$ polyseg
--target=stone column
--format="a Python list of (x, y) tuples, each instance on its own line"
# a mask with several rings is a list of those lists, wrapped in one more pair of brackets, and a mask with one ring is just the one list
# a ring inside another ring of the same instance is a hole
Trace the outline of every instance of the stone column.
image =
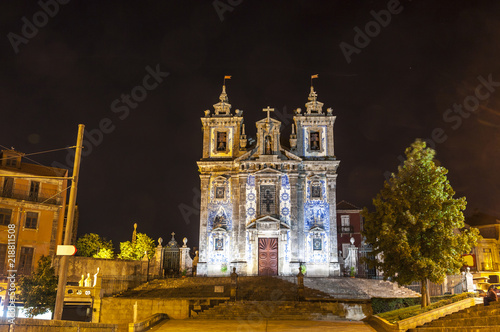
[(302, 197), (303, 193), (301, 188), (300, 188), (298, 175), (295, 171), (294, 173), (289, 173), (290, 189), (290, 224), (291, 228), (290, 233), (290, 240), (289, 244), (290, 248), (290, 272), (292, 273), (299, 265), (300, 260), (299, 247), (299, 231), (301, 227), (301, 211), (303, 210), (298, 207), (303, 204), (301, 199), (298, 197)]
[(330, 210), (330, 231), (328, 236), (330, 237), (329, 246), (330, 246), (329, 263), (329, 276), (340, 276), (340, 266), (338, 256), (337, 224), (336, 205), (336, 182), (337, 174), (328, 174), (327, 177), (328, 201)]
[(94, 276), (93, 289), (93, 293), (92, 316), (92, 323), (99, 323), (100, 321), (101, 310), (102, 300), (102, 273), (101, 273), (99, 268), (97, 268), (97, 272)]
[(160, 237), (158, 240), (158, 245), (155, 250), (155, 254), (153, 260), (153, 262), (150, 267), (150, 274), (154, 277), (163, 277), (163, 249), (162, 245), (163, 239)]
[(207, 235), (208, 213), (207, 208), (209, 196), (209, 183), (210, 175), (200, 175), (201, 182), (200, 213), (200, 223), (199, 246), (199, 261), (197, 267), (197, 275), (202, 276), (206, 276), (208, 272), (207, 261), (207, 250), (208, 242)]

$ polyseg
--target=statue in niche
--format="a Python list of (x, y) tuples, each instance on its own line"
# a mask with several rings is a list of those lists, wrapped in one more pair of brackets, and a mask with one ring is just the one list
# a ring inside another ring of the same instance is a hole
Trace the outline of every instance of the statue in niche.
[(227, 222), (226, 217), (222, 214), (218, 215), (217, 215), (214, 220), (213, 227), (215, 229), (220, 228), (224, 228), (224, 230), (227, 226)]
[(265, 154), (267, 155), (271, 155), (272, 153), (272, 145), (271, 138), (270, 136), (266, 136), (265, 143)]

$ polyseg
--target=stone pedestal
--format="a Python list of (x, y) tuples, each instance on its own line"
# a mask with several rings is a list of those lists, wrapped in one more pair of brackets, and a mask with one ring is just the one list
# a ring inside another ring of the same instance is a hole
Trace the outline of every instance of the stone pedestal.
[(190, 250), (190, 248), (186, 246), (187, 240), (188, 239), (184, 238), (184, 243), (183, 247), (180, 248), (180, 270), (182, 275), (192, 275), (193, 260), (191, 258), (189, 254)]

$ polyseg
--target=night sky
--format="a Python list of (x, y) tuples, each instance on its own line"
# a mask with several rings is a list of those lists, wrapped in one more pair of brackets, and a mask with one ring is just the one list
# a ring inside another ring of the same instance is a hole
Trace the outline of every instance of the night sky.
[[(39, 2), (2, 1), (0, 7), (2, 43), (0, 69), (0, 90), (1, 110), (0, 145), (30, 154), (75, 145), (78, 124), (84, 123), (89, 134), (81, 167), (77, 201), (80, 209), (79, 235), (94, 232), (113, 240), (117, 248), (121, 241), (130, 240), (134, 222), (138, 223), (138, 231), (168, 240), (174, 231), (179, 242), (186, 236), (190, 247), (198, 245), (199, 213), (199, 180), (196, 162), (202, 155), (201, 116), (218, 101), (224, 75), (233, 75), (226, 85), (232, 110), (243, 109), (247, 134), (255, 138), (255, 122), (266, 116), (261, 110), (269, 105), (277, 110), (272, 116), (283, 122), (282, 142), (287, 145), (293, 111), (307, 102), (311, 75), (320, 74), (313, 84), (325, 109), (331, 107), (336, 116), (335, 137), (336, 156), (340, 161), (336, 200), (346, 200), (360, 207), (368, 206), (383, 184), (385, 172), (395, 172), (405, 149), (417, 138), (430, 139), (437, 152), (437, 158), (449, 171), (449, 179), (458, 196), (467, 196), (467, 215), (477, 210), (500, 217), (500, 51), (500, 3), (492, 1), (425, 0), (379, 1), (260, 1), (238, 0), (196, 1), (96, 1), (43, 0), (51, 15), (45, 15)], [(29, 158), (46, 165), (73, 166), (68, 151), (34, 155)]]

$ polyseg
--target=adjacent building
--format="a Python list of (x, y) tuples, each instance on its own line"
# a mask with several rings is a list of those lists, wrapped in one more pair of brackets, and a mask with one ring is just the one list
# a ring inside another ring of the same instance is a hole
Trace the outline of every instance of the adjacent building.
[(478, 229), (482, 237), (478, 242), (477, 246), (473, 248), (472, 252), (465, 256), (466, 265), (470, 268), (474, 276), (474, 278), (480, 281), (488, 279), (492, 276), (494, 276), (491, 281), (498, 283), (500, 275), (500, 219), (493, 216), (478, 212), (465, 219), (466, 223), (470, 226)]
[(240, 275), (297, 275), (300, 266), (305, 266), (307, 276), (327, 276), (340, 275), (336, 214), (336, 182), (339, 163), (334, 152), (334, 116), (331, 108), (323, 110), (323, 103), (318, 101), (316, 92), (311, 88), (305, 111), (296, 108), (291, 130), (290, 149), (281, 145), (281, 122), (272, 117), (273, 108), (268, 107), (263, 109), (265, 117), (256, 123), (257, 132), (255, 142), (248, 141), (245, 131), (243, 112), (237, 109), (232, 113), (224, 85), (219, 102), (213, 106), (215, 111), (205, 110), (205, 117), (201, 118), (203, 134), (203, 157), (198, 163), (201, 183), (200, 244), (197, 272), (199, 276), (227, 275), (234, 267)]
[[(23, 153), (13, 150), (3, 150), (0, 154), (0, 279), (5, 278), (7, 270), (17, 270), (17, 275), (29, 274), (33, 271), (39, 258), (43, 255), (55, 255), (57, 245), (62, 243), (65, 224), (68, 170), (28, 163), (23, 161)], [(74, 224), (73, 231), (76, 236), (77, 224)], [(11, 242), (7, 241), (9, 233), (11, 237)], [(15, 245), (15, 250), (7, 245)]]

